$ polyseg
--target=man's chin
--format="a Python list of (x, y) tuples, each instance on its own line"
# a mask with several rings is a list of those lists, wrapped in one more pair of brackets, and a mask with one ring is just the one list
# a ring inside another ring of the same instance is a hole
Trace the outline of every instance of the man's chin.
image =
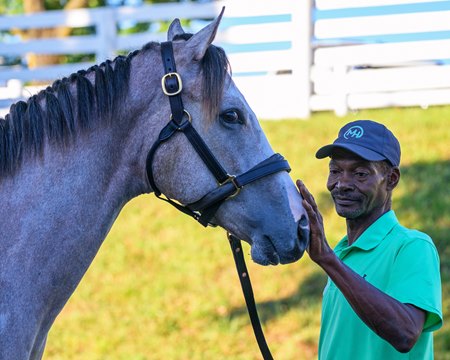
[(350, 220), (355, 219), (360, 216), (360, 211), (359, 211), (356, 209), (351, 209), (339, 207), (336, 206), (335, 209), (338, 215), (341, 217), (345, 218), (346, 220)]

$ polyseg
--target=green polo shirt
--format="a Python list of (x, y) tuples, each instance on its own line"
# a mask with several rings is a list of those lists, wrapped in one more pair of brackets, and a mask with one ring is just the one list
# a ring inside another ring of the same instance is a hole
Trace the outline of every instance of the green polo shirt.
[(343, 295), (333, 282), (329, 279), (323, 294), (321, 333), (319, 343), (319, 360), (350, 360), (427, 359), (433, 359), (433, 331), (441, 327), (442, 323), (441, 285), (438, 253), (430, 237), (422, 232), (408, 229), (400, 225), (393, 211), (389, 211), (376, 220), (350, 247), (346, 236), (339, 242), (334, 250), (338, 257), (354, 271), (380, 290), (401, 302), (411, 304), (425, 311), (427, 315), (423, 331), (418, 341), (410, 352), (402, 354), (365, 325), (352, 309)]

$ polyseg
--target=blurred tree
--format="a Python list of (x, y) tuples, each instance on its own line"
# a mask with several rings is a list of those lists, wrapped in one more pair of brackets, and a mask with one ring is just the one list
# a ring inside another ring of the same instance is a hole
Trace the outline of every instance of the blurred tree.
[(16, 14), (22, 12), (22, 1), (20, 0), (0, 0), (0, 15), (9, 14)]

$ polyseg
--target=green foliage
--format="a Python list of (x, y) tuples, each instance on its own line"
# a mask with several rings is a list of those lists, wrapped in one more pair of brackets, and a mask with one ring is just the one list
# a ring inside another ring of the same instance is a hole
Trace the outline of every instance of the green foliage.
[[(0, 15), (5, 14), (11, 15), (16, 14), (20, 14), (24, 12), (23, 0), (0, 0)], [(58, 10), (63, 9), (68, 2), (68, 0), (44, 0), (44, 6), (46, 10)], [(93, 8), (102, 6), (106, 6), (106, 0), (88, 0), (88, 7)], [(30, 0), (33, 1), (43, 1), (41, 0)]]
[(147, 22), (143, 22), (145, 23), (137, 23), (132, 26), (128, 27), (124, 29), (120, 29), (119, 33), (124, 35), (127, 34), (131, 34), (148, 31), (150, 27), (151, 23)]
[[(132, 200), (123, 210), (89, 270), (51, 330), (44, 359), (191, 359), (230, 359), (251, 360), (261, 358), (252, 333), (225, 233), (219, 229), (205, 229), (166, 204), (149, 195)], [(289, 120), (274, 122), (263, 121), (262, 125), (274, 148), (290, 160), (292, 179), (302, 178), (315, 196), (323, 213), (328, 240), (334, 245), (346, 231), (344, 221), (336, 215), (326, 189), (327, 161), (314, 159), (315, 150), (334, 139), (339, 129), (346, 122), (357, 119), (372, 119), (384, 122), (398, 137), (402, 145), (402, 177), (400, 186), (394, 194), (394, 208), (401, 222), (406, 226), (425, 231), (433, 237), (441, 256), (444, 307), (444, 317), (450, 317), (450, 247), (448, 239), (450, 224), (449, 205), (450, 159), (448, 122), (450, 107), (434, 107), (425, 111), (417, 108), (364, 111), (339, 119), (330, 113), (315, 113), (309, 121)], [(268, 341), (276, 359), (316, 359), (320, 320), (320, 305), (322, 290), (326, 279), (322, 271), (305, 256), (297, 263), (283, 266), (263, 267), (253, 264), (248, 257), (249, 247), (244, 245), (245, 251), (259, 309)], [(435, 334), (435, 356), (437, 360), (450, 358), (450, 325), (444, 321), (444, 327)]]
[[(70, 0), (44, 0), (45, 9), (48, 10), (58, 10), (62, 9), (66, 6), (69, 1)], [(106, 6), (107, 2), (106, 0), (89, 0), (88, 3), (88, 8), (93, 8), (97, 7)]]
[(22, 0), (0, 0), (0, 15), (4, 15), (6, 14), (10, 15), (23, 13), (23, 7)]

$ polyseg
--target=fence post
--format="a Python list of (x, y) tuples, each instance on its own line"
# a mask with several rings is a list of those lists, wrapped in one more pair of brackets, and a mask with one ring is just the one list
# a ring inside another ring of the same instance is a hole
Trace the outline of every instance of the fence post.
[(293, 99), (297, 105), (297, 116), (301, 118), (308, 118), (310, 115), (310, 99), (312, 92), (311, 78), (310, 74), (312, 62), (312, 48), (311, 44), (312, 30), (313, 25), (312, 20), (312, 0), (295, 1), (292, 10), (292, 56), (294, 60), (292, 70), (292, 75), (294, 83), (292, 90), (294, 92)]
[(115, 54), (117, 35), (115, 9), (106, 7), (99, 9), (94, 9), (99, 12), (95, 17), (99, 20), (96, 24), (96, 32), (98, 39), (99, 46), (96, 55), (96, 62), (99, 63), (104, 61), (115, 56)]
[(18, 79), (9, 79), (6, 83), (6, 87), (8, 90), (8, 94), (10, 99), (18, 99), (22, 97), (23, 95), (23, 91), (24, 87), (22, 81)]
[(348, 67), (342, 64), (343, 65), (339, 65), (333, 66), (333, 80), (334, 110), (336, 115), (340, 117), (347, 115), (348, 111), (348, 85), (347, 83), (348, 79), (347, 77), (349, 69)]

